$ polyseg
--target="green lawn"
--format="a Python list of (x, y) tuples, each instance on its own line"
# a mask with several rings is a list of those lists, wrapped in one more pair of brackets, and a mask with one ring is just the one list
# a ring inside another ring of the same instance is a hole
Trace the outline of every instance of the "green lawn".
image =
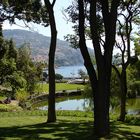
[[(75, 90), (80, 89), (84, 89), (84, 85), (78, 84), (74, 84), (60, 83), (56, 83), (56, 91), (69, 90)], [(48, 92), (49, 90), (49, 85), (47, 84), (38, 84), (36, 87), (35, 93), (36, 92)]]
[[(38, 114), (19, 115), (11, 116), (6, 115), (2, 117), (2, 114), (0, 114), (0, 140), (13, 140), (11, 139), (18, 140), (69, 140), (92, 140), (96, 139), (93, 133), (93, 119), (90, 115), (86, 117), (82, 116), (81, 115), (82, 111), (79, 115), (71, 115), (76, 112), (72, 112), (70, 116), (66, 116), (67, 112), (64, 116), (58, 115), (57, 118), (58, 119), (56, 123), (47, 124), (46, 121), (47, 119), (46, 114), (42, 115), (42, 116)], [(102, 138), (101, 140), (139, 140), (140, 138), (140, 126), (132, 124), (126, 123), (122, 123), (115, 121), (111, 121), (111, 135), (106, 138)]]

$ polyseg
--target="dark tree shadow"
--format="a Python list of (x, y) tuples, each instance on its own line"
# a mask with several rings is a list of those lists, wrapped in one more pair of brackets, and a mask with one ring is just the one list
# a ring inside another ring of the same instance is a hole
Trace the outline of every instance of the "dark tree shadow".
[[(44, 123), (32, 125), (28, 125), (20, 127), (0, 127), (0, 140), (5, 140), (8, 138), (12, 138), (24, 140), (55, 140), (53, 139), (60, 140), (98, 140), (93, 133), (93, 122), (91, 121), (87, 122), (83, 121), (73, 121), (59, 120), (58, 122), (50, 124)], [(136, 133), (129, 131), (129, 127), (126, 126), (128, 125), (123, 125), (123, 127), (117, 122), (112, 122), (111, 125), (111, 135), (105, 138), (105, 139), (110, 140), (110, 139), (121, 140), (125, 139), (130, 140), (140, 140), (140, 133)]]
[(60, 140), (64, 139), (73, 140), (79, 140), (77, 139), (83, 140), (87, 138), (90, 138), (92, 134), (92, 123), (90, 122), (85, 123), (85, 122), (78, 123), (74, 122), (66, 121), (58, 121), (58, 122), (50, 124), (44, 123), (32, 125), (28, 125), (21, 127), (0, 127), (0, 140), (6, 140), (6, 138), (19, 138), (23, 140), (48, 140), (55, 139)]
[[(140, 132), (138, 133), (133, 132), (135, 131), (135, 129), (132, 133), (132, 131), (131, 131), (129, 126), (131, 125), (127, 123), (123, 123), (116, 121), (115, 121), (111, 123), (111, 133), (109, 137), (111, 139), (115, 139), (122, 140), (126, 139), (127, 140), (140, 140)], [(123, 124), (125, 125), (120, 125)], [(135, 126), (137, 126), (136, 124)]]

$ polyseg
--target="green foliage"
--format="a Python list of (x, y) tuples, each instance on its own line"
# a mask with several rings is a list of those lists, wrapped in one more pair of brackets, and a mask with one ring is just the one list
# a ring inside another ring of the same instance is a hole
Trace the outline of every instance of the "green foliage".
[(0, 93), (0, 99), (1, 101), (6, 99), (7, 98)]
[(7, 82), (9, 82), (10, 83), (12, 88), (15, 89), (23, 88), (26, 87), (26, 81), (23, 76), (24, 75), (20, 75), (20, 73), (19, 73), (15, 71), (15, 73), (14, 71), (12, 75), (8, 75), (7, 78)]
[(91, 99), (92, 95), (92, 89), (90, 85), (91, 84), (87, 84), (86, 86), (85, 84), (84, 92), (84, 96), (89, 98), (90, 97)]
[(18, 49), (17, 65), (17, 69), (20, 71), (22, 71), (25, 79), (27, 83), (27, 84), (26, 88), (28, 92), (33, 93), (33, 92), (35, 88), (35, 84), (42, 79), (42, 74), (43, 64), (41, 63), (33, 63), (30, 56), (31, 52), (30, 51), (30, 46), (27, 45), (29, 44), (24, 44), (23, 46)]
[(117, 110), (117, 106), (118, 108), (120, 104), (120, 99), (117, 97), (114, 96), (110, 98), (111, 112), (113, 112)]
[(139, 97), (140, 93), (140, 81), (136, 81), (129, 83), (128, 94), (129, 99), (130, 98), (134, 98), (138, 95)]
[(125, 122), (130, 124), (131, 125), (136, 125), (140, 126), (140, 117), (139, 116), (131, 115), (127, 115), (126, 118)]
[(16, 72), (16, 64), (14, 60), (15, 59), (8, 59), (4, 58), (0, 60), (0, 72), (1, 84), (4, 84), (2, 83), (6, 81), (6, 77), (9, 75), (12, 75), (15, 70)]
[(17, 53), (18, 53), (12, 40), (8, 41), (4, 41), (6, 42), (5, 47), (5, 54), (4, 54), (2, 59), (0, 61), (0, 78), (1, 84), (6, 85), (7, 85), (7, 86), (12, 88), (11, 97), (14, 97), (15, 91), (16, 89), (25, 87), (26, 85), (26, 81), (24, 77), (23, 78), (23, 74), (22, 72), (17, 70), (17, 62), (16, 64), (17, 58)]
[(31, 59), (30, 56), (30, 51), (29, 46), (23, 46), (17, 50), (12, 40), (8, 41), (3, 39), (3, 37), (0, 37), (1, 40), (2, 38), (3, 43), (1, 47), (3, 47), (5, 51), (3, 53), (3, 57), (1, 57), (0, 62), (0, 84), (9, 88), (12, 88), (12, 90), (10, 94), (7, 96), (15, 97), (15, 91), (21, 88), (25, 88), (31, 93), (33, 92), (36, 82), (37, 82), (41, 79), (42, 71), (42, 66), (38, 64), (34, 64)]
[(140, 60), (139, 60), (134, 64), (129, 66), (128, 71), (127, 69), (127, 73), (128, 81), (127, 79), (128, 85), (128, 97), (132, 97), (130, 98), (135, 97), (137, 96), (135, 95), (140, 95)]
[(21, 111), (23, 110), (19, 107), (14, 105), (6, 104), (0, 104), (0, 112), (10, 112)]
[(25, 92), (25, 89), (18, 89), (16, 92), (16, 98), (19, 102), (23, 102), (21, 101), (25, 102), (29, 96), (29, 92), (28, 94), (26, 90)]
[(12, 39), (9, 41), (9, 47), (7, 57), (8, 59), (12, 58), (16, 60), (17, 58), (17, 50), (14, 43)]
[(135, 49), (135, 54), (138, 56), (140, 56), (140, 37), (138, 39), (137, 37), (134, 41)]
[(55, 79), (58, 80), (62, 80), (63, 78), (64, 77), (60, 74), (56, 73), (55, 75)]
[(27, 108), (27, 106), (26, 102), (29, 96), (29, 94), (26, 90), (25, 92), (25, 89), (18, 89), (16, 92), (15, 98), (16, 96), (16, 98), (19, 102), (19, 106), (21, 106), (23, 108)]
[(21, 87), (24, 80), (25, 83), (25, 81), (20, 75), (17, 71), (16, 63), (17, 51), (11, 39), (10, 41), (4, 40), (5, 44), (4, 45), (5, 49), (5, 53), (4, 53), (2, 58), (0, 60), (0, 84), (3, 85), (7, 85), (7, 86), (12, 88), (11, 96), (13, 97), (15, 92), (15, 89)]
[(0, 11), (1, 11), (3, 16), (2, 21), (2, 22), (6, 20), (7, 20), (12, 24), (16, 22), (16, 20), (14, 19), (24, 20), (24, 23), (26, 20), (27, 24), (29, 22), (33, 22), (38, 24), (42, 24), (44, 26), (48, 26), (49, 24), (48, 16), (46, 7), (42, 5), (42, 4), (41, 0), (26, 0), (22, 1), (18, 0), (14, 1), (8, 0), (4, 1), (6, 0), (0, 2)]
[(79, 44), (78, 40), (79, 42), (79, 37), (75, 35), (67, 34), (69, 35), (64, 36), (64, 39), (69, 42), (71, 47), (76, 49), (79, 48)]
[(13, 56), (11, 55), (10, 57), (10, 51), (12, 51), (11, 47), (12, 48), (13, 47), (13, 51), (14, 49), (15, 51), (15, 55), (16, 55), (16, 51), (15, 49), (14, 46), (11, 46), (13, 45), (9, 42), (11, 41), (5, 41), (2, 37), (3, 42), (1, 47), (2, 47), (1, 49), (3, 50), (1, 59), (0, 60), (0, 80), (2, 85), (6, 80), (6, 76), (8, 75), (12, 75), (12, 74), (16, 69), (16, 67), (15, 56)]
[(79, 68), (78, 73), (82, 79), (86, 79), (88, 76), (86, 72), (81, 69), (80, 70)]
[(120, 81), (118, 80), (120, 80), (117, 75), (115, 71), (113, 70), (115, 69), (112, 69), (111, 80), (110, 87), (111, 85), (111, 97), (120, 97), (121, 92), (120, 89)]

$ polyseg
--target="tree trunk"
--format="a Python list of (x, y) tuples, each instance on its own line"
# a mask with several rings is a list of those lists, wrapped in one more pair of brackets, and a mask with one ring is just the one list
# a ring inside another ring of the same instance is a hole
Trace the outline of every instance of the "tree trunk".
[(51, 40), (49, 54), (48, 72), (49, 76), (49, 88), (48, 105), (48, 118), (47, 122), (49, 123), (50, 122), (55, 122), (56, 120), (55, 103), (55, 70), (54, 66), (55, 54), (56, 47), (57, 37), (57, 33), (55, 20), (53, 8), (55, 1), (53, 1), (53, 5), (48, 1), (50, 0), (45, 0), (45, 4), (47, 8), (49, 15), (50, 24), (51, 32)]
[[(84, 13), (83, 2), (80, 0), (78, 0), (79, 8), (79, 38), (80, 36), (79, 44), (82, 55), (84, 59), (86, 69), (87, 69), (89, 76), (93, 92), (94, 102), (94, 129), (95, 135), (99, 136), (99, 137), (108, 135), (110, 130), (109, 129), (109, 104), (110, 86), (110, 72), (111, 67), (112, 66), (107, 65), (109, 63), (106, 63), (108, 59), (107, 57), (105, 62), (101, 54), (101, 52), (97, 54), (101, 56), (102, 57), (98, 57), (100, 60), (100, 66), (102, 67), (98, 67), (98, 79), (97, 81), (97, 76), (95, 70), (93, 66), (88, 52), (86, 47), (84, 31)], [(108, 61), (110, 64), (111, 65), (111, 64), (112, 63)], [(96, 48), (98, 44), (99, 43), (97, 43)], [(111, 59), (109, 60), (111, 61)]]
[(121, 77), (120, 83), (121, 81), (120, 85), (121, 83), (120, 87), (121, 85), (121, 94), (120, 107), (121, 107), (120, 110), (120, 115), (118, 120), (121, 121), (125, 122), (123, 121), (125, 121), (126, 109), (126, 102), (127, 88), (126, 72), (126, 71), (127, 70), (122, 70)]
[(0, 21), (0, 37), (3, 37), (2, 28), (2, 23)]
[(97, 70), (97, 75), (94, 68), (92, 64), (86, 47), (85, 34), (85, 16), (84, 1), (82, 0), (78, 0), (79, 16), (79, 35), (80, 41), (79, 39), (79, 44), (82, 55), (84, 59), (85, 65), (88, 72), (93, 92), (94, 102), (94, 131), (96, 136), (100, 137), (108, 135), (110, 131), (109, 122), (109, 105), (110, 99), (109, 101), (110, 95), (110, 84), (111, 70), (112, 54), (113, 48), (115, 41), (116, 28), (117, 12), (117, 8), (119, 4), (120, 0), (116, 0), (112, 1), (111, 5), (111, 9), (109, 11), (109, 4), (108, 0), (101, 0), (103, 18), (105, 31), (105, 42), (103, 48), (104, 46), (104, 53), (102, 53), (102, 51), (100, 43), (99, 35), (97, 23), (97, 0), (93, 1), (93, 0), (90, 1), (90, 22), (91, 36), (93, 44), (93, 46), (95, 54)]
[[(94, 95), (94, 131), (96, 135), (100, 137), (104, 136), (109, 135), (110, 131), (109, 120), (109, 107), (110, 103), (109, 105), (110, 99), (110, 83), (109, 79), (110, 75), (108, 70), (109, 68), (107, 70), (105, 66), (103, 70), (102, 68), (102, 73), (99, 73), (98, 76), (98, 85), (96, 91), (96, 93)], [(103, 64), (104, 66), (104, 61)]]

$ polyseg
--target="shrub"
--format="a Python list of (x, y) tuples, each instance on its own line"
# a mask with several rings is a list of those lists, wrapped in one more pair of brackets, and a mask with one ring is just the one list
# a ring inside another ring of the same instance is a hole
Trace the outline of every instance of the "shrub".
[(7, 104), (0, 104), (0, 112), (10, 112), (21, 111), (23, 109), (21, 107), (13, 105)]
[(19, 102), (19, 105), (23, 108), (27, 108), (26, 102), (29, 96), (29, 93), (24, 89), (20, 89), (16, 91), (16, 98)]
[(127, 115), (126, 118), (125, 122), (130, 124), (133, 125), (140, 125), (140, 116), (139, 115), (137, 116), (131, 115)]

